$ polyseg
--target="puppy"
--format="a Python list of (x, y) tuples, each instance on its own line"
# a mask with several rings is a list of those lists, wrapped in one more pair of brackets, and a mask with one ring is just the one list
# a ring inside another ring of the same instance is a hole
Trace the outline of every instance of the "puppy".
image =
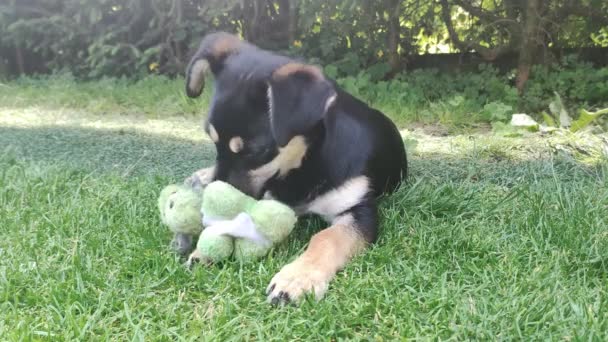
[(376, 240), (378, 231), (377, 197), (395, 189), (407, 174), (407, 161), (403, 142), (395, 125), (382, 113), (368, 106), (343, 90), (316, 67), (256, 47), (230, 34), (219, 32), (205, 36), (188, 66), (186, 76), (186, 92), (189, 97), (198, 97), (204, 88), (204, 75), (209, 69), (215, 78), (213, 95), (204, 128), (216, 147), (217, 157), (215, 167), (196, 172), (189, 180), (194, 183), (204, 184), (214, 180), (226, 181), (247, 194), (257, 198), (267, 195), (293, 207), (299, 215), (314, 214), (322, 216), (330, 225), (312, 237), (305, 252), (294, 261), (283, 267), (272, 279), (267, 288), (268, 301), (274, 304), (297, 302), (307, 293), (312, 293), (318, 299), (323, 297), (332, 278), (354, 256)]

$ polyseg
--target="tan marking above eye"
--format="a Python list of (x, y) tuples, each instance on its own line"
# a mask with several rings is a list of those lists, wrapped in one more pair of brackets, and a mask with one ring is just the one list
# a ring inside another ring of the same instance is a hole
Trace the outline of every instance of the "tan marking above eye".
[(288, 63), (278, 68), (278, 69), (273, 72), (272, 77), (274, 81), (278, 81), (283, 80), (288, 77), (295, 73), (300, 72), (306, 73), (310, 75), (314, 80), (318, 81), (324, 79), (323, 75), (319, 68), (312, 65), (308, 65), (299, 63)]
[(214, 143), (216, 143), (219, 141), (219, 137), (218, 133), (212, 124), (209, 125), (209, 130), (208, 134), (210, 138), (211, 138)]
[(243, 45), (243, 41), (235, 35), (229, 34), (223, 34), (217, 38), (212, 44), (211, 51), (212, 55), (216, 58), (220, 58), (225, 57), (230, 54), (236, 51)]
[(242, 138), (238, 136), (231, 138), (229, 142), (229, 147), (232, 152), (237, 153), (238, 153), (243, 149), (244, 143)]

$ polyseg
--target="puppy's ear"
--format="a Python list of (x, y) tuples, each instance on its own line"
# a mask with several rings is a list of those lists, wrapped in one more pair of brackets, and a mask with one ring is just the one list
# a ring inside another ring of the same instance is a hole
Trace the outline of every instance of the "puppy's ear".
[(296, 63), (289, 63), (275, 70), (269, 82), (268, 93), (271, 124), (274, 136), (278, 145), (283, 147), (294, 137), (305, 133), (314, 127), (325, 115), (334, 103), (337, 95), (333, 86), (323, 75), (319, 69), (313, 66)]
[(242, 47), (244, 43), (241, 39), (234, 35), (223, 32), (215, 32), (207, 35), (203, 38), (197, 51), (189, 62), (186, 72), (186, 94), (191, 98), (197, 97), (202, 93), (204, 86), (204, 74), (210, 68), (215, 75), (220, 71), (226, 58), (232, 54), (237, 53)]

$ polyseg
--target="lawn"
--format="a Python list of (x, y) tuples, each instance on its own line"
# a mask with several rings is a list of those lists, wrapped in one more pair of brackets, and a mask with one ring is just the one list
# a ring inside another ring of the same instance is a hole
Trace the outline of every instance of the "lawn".
[(103, 99), (79, 109), (78, 100), (68, 98), (38, 106), (24, 86), (24, 98), (0, 97), (0, 335), (3, 340), (326, 340), (463, 339), (538, 340), (606, 340), (608, 336), (608, 237), (607, 136), (559, 133), (508, 138), (485, 133), (437, 136), (420, 129), (404, 129), (403, 133), (410, 150), (411, 179), (397, 193), (381, 201), (382, 231), (378, 243), (340, 272), (325, 298), (317, 303), (309, 299), (298, 307), (269, 307), (263, 292), (274, 273), (304, 249), (311, 234), (324, 225), (317, 219), (302, 220), (288, 242), (276, 248), (267, 258), (252, 264), (230, 263), (188, 271), (169, 249), (170, 234), (160, 225), (156, 205), (157, 194), (164, 185), (181, 180), (195, 169), (210, 164), (215, 152), (199, 128), (201, 115), (163, 117), (162, 91), (157, 96), (158, 102), (138, 112), (105, 105)]

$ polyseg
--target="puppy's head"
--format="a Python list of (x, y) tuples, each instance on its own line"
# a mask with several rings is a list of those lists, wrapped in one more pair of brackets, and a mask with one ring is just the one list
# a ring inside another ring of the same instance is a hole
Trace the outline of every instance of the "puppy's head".
[[(215, 179), (225, 181), (251, 196), (259, 198), (263, 194), (265, 182), (280, 172), (267, 166), (277, 167), (277, 161), (286, 158), (277, 158), (283, 147), (297, 135), (301, 135), (321, 119), (335, 93), (318, 70), (310, 66), (294, 63), (290, 59), (262, 50), (227, 33), (214, 33), (206, 36), (189, 64), (186, 75), (186, 94), (191, 97), (200, 96), (204, 86), (204, 74), (210, 69), (214, 76), (214, 89), (204, 129), (216, 146), (217, 154)], [(270, 170), (262, 180), (252, 176), (253, 171), (261, 169)]]

